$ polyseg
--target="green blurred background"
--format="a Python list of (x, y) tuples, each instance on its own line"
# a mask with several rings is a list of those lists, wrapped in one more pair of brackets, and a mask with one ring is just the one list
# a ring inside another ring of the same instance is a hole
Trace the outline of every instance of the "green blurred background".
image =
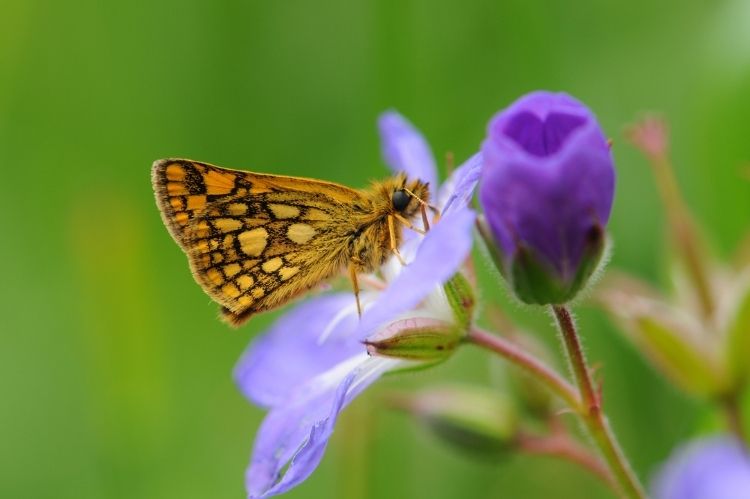
[[(164, 229), (153, 201), (148, 170), (155, 159), (177, 155), (252, 170), (323, 178), (358, 187), (384, 174), (375, 127), (377, 113), (393, 106), (411, 119), (428, 137), (438, 158), (452, 150), (461, 161), (478, 148), (489, 116), (524, 92), (540, 88), (569, 91), (591, 106), (614, 141), (620, 182), (611, 227), (616, 246), (612, 265), (658, 283), (661, 278), (663, 217), (646, 163), (621, 139), (622, 126), (643, 110), (662, 110), (671, 122), (678, 175), (690, 205), (713, 234), (717, 251), (726, 256), (749, 224), (750, 185), (739, 172), (750, 158), (750, 3), (745, 0), (699, 1), (673, 0), (452, 2), (448, 0), (322, 1), (101, 1), (3, 0), (0, 11), (0, 217), (3, 229), (0, 250), (5, 275), (0, 295), (0, 498), (243, 498), (243, 474), (262, 412), (243, 400), (230, 379), (231, 368), (250, 338), (278, 315), (268, 313), (236, 332), (216, 320), (217, 309), (192, 280), (185, 258)], [(439, 368), (382, 383), (347, 410), (320, 469), (288, 497), (540, 498), (610, 497), (596, 480), (568, 464), (543, 458), (517, 457), (493, 464), (465, 458), (419, 431), (405, 416), (387, 411), (379, 399), (391, 390), (425, 386), (446, 379), (488, 383), (493, 369), (484, 353), (467, 349)], [(607, 407), (621, 441), (641, 476), (646, 480), (673, 446), (713, 418), (706, 408), (675, 391), (656, 375), (597, 311), (584, 308), (579, 313), (591, 359), (603, 365)], [(505, 305), (510, 312), (554, 346), (549, 318)], [(487, 287), (483, 298), (507, 303), (502, 294)]]

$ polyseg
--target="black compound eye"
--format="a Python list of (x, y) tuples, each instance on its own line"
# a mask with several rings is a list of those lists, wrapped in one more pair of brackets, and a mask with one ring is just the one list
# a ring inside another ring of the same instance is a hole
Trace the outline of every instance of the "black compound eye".
[(392, 195), (392, 203), (394, 210), (400, 212), (405, 210), (408, 205), (410, 201), (410, 196), (403, 190), (395, 190)]

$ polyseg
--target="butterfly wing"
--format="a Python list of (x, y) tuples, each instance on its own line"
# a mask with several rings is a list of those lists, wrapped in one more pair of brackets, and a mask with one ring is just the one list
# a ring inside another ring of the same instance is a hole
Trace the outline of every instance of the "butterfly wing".
[(168, 159), (155, 162), (152, 173), (154, 190), (165, 223), (173, 237), (187, 254), (195, 279), (211, 297), (223, 306), (225, 318), (232, 324), (239, 325), (255, 313), (277, 307), (339, 272), (349, 261), (349, 239), (358, 231), (355, 224), (357, 207), (364, 202), (359, 192), (337, 184), (310, 179), (260, 174), (223, 168), (188, 160)]

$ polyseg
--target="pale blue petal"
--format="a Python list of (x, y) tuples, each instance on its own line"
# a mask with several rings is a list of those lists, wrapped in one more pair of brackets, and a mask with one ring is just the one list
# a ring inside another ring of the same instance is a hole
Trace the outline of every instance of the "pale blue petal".
[(472, 229), (475, 218), (474, 212), (466, 207), (457, 208), (443, 218), (427, 233), (417, 250), (416, 256), (388, 286), (373, 305), (365, 310), (355, 336), (365, 338), (381, 326), (386, 324), (401, 314), (414, 308), (438, 286), (446, 282), (462, 265), (469, 253), (472, 245)]
[(432, 189), (437, 189), (437, 170), (434, 157), (427, 142), (420, 132), (405, 118), (395, 111), (388, 111), (380, 115), (378, 122), (378, 126), (381, 138), (382, 151), (386, 164), (396, 173), (405, 172), (409, 178), (417, 178), (429, 184)]
[(338, 383), (320, 379), (311, 380), (306, 386), (301, 387), (288, 402), (273, 409), (267, 416), (258, 432), (250, 465), (246, 474), (246, 485), (250, 499), (267, 497), (285, 492), (305, 480), (316, 468), (321, 460), (340, 411), (368, 386), (376, 380), (386, 371), (398, 365), (398, 361), (363, 356), (353, 369), (342, 372), (343, 376), (337, 376)]
[(442, 210), (442, 214), (445, 215), (458, 208), (468, 205), (472, 198), (480, 177), (483, 161), (481, 153), (476, 153), (455, 170), (449, 178), (441, 187), (438, 196), (438, 207)]
[(326, 342), (320, 343), (319, 338), (337, 316), (340, 310), (351, 305), (354, 301), (353, 293), (340, 293), (312, 298), (294, 307), (275, 322), (267, 332), (252, 342), (234, 369), (234, 379), (245, 396), (258, 405), (269, 407), (284, 401), (292, 390), (347, 358), (365, 350), (352, 334), (358, 323), (356, 313), (343, 318), (334, 324), (335, 330), (326, 335)]
[(660, 471), (654, 483), (653, 492), (654, 499), (750, 499), (750, 458), (745, 447), (736, 439), (725, 436), (695, 441), (678, 449)]

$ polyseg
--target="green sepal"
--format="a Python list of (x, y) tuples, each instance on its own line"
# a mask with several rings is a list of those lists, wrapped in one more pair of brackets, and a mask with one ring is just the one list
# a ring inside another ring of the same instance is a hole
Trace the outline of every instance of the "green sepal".
[(553, 304), (563, 304), (569, 302), (583, 289), (601, 261), (606, 242), (604, 231), (600, 226), (594, 226), (587, 235), (586, 241), (576, 273), (570, 281), (562, 279), (552, 265), (525, 244), (519, 244), (510, 266), (510, 272), (512, 289), (517, 297), (524, 303), (544, 305)]
[(464, 329), (456, 325), (433, 319), (407, 319), (402, 322), (411, 321), (415, 323), (414, 327), (405, 327), (392, 334), (379, 335), (364, 342), (370, 354), (413, 361), (432, 363), (441, 362), (451, 356), (460, 343), (465, 333)]
[(450, 280), (445, 283), (444, 288), (447, 298), (457, 324), (466, 330), (470, 327), (473, 319), (473, 314), (475, 307), (475, 298), (473, 290), (468, 280), (460, 273), (456, 273)]
[(622, 330), (640, 352), (662, 373), (676, 385), (688, 393), (705, 398), (718, 398), (726, 396), (732, 385), (725, 363), (716, 357), (717, 350), (707, 336), (704, 324), (676, 306), (664, 301), (647, 286), (635, 279), (615, 273), (609, 276), (597, 292), (597, 300), (619, 324)]
[(715, 396), (725, 391), (725, 384), (709, 365), (705, 361), (695, 347), (689, 344), (685, 334), (656, 317), (644, 315), (633, 319), (633, 324), (640, 338), (655, 362), (660, 365), (667, 375), (686, 391), (705, 396)]

